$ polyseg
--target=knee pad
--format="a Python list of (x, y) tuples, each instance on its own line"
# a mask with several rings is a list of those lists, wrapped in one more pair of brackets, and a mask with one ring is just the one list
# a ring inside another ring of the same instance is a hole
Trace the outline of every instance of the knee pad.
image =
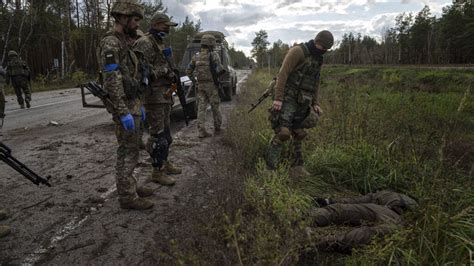
[(281, 127), (276, 135), (279, 141), (284, 142), (291, 138), (291, 134), (289, 128), (285, 127)]
[(307, 135), (307, 132), (303, 129), (301, 128), (297, 128), (299, 129), (293, 129), (292, 132), (293, 136), (295, 140), (300, 140), (304, 139)]
[(153, 141), (151, 145), (151, 151), (150, 155), (152, 159), (152, 166), (157, 168), (161, 168), (166, 160), (167, 160), (168, 155), (168, 151), (169, 145), (164, 132), (162, 132), (156, 135), (153, 135)]
[(168, 127), (164, 129), (164, 132), (163, 132), (168, 143), (168, 145), (171, 145), (172, 141), (173, 141), (172, 138), (170, 130), (170, 128)]

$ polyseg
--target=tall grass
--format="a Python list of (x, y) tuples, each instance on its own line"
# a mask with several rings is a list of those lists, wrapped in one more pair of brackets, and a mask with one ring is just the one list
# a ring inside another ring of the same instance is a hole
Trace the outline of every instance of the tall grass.
[[(288, 181), (286, 167), (274, 172), (264, 170), (261, 160), (272, 134), (267, 118), (270, 99), (249, 115), (246, 110), (252, 100), (263, 91), (272, 76), (262, 71), (257, 71), (252, 74), (240, 98), (239, 107), (234, 110), (230, 118), (226, 141), (241, 156), (242, 166), (254, 170), (255, 174), (247, 178), (245, 195), (246, 205), (227, 222), (232, 241), (240, 248), (242, 261), (248, 263), (258, 263), (297, 262), (297, 250), (310, 248), (312, 240), (302, 234), (302, 226), (310, 226), (304, 215), (312, 206), (310, 198), (316, 196), (335, 196), (367, 193), (382, 189), (390, 189), (408, 194), (418, 200), (420, 208), (404, 215), (406, 226), (398, 232), (382, 240), (377, 240), (367, 247), (356, 251), (352, 256), (339, 259), (341, 263), (362, 265), (391, 264), (429, 265), (450, 264), (470, 264), (469, 257), (473, 250), (474, 226), (474, 183), (472, 179), (474, 152), (474, 99), (471, 93), (474, 76), (471, 72), (461, 71), (406, 69), (355, 69), (336, 67), (325, 69), (322, 75), (321, 100), (324, 113), (317, 127), (310, 130), (304, 145), (305, 164), (312, 176), (296, 184)], [(289, 241), (282, 241), (280, 236), (285, 236)]]

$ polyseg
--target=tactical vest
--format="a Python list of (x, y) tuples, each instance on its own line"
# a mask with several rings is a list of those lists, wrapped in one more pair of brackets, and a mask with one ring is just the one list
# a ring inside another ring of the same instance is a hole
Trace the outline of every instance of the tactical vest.
[(207, 49), (201, 49), (200, 53), (196, 54), (195, 71), (195, 75), (199, 83), (200, 82), (212, 82), (213, 80), (212, 74), (210, 70), (210, 60), (211, 52)]
[(313, 95), (315, 92), (317, 83), (319, 82), (320, 76), (320, 72), (322, 65), (323, 61), (322, 57), (317, 58), (312, 56), (306, 44), (302, 43), (300, 46), (303, 50), (305, 58), (305, 61), (296, 67), (296, 68), (289, 76), (286, 85), (289, 88), (295, 88), (301, 90), (304, 94), (308, 94)]
[(7, 65), (9, 74), (13, 77), (18, 76), (23, 76), (27, 77), (29, 76), (29, 72), (27, 69), (26, 63), (18, 58), (17, 56), (16, 58), (9, 61)]
[[(148, 38), (148, 40), (153, 46), (155, 51), (155, 55), (152, 59), (149, 55), (145, 55), (149, 61), (153, 66), (169, 66), (168, 60), (164, 57), (163, 51), (165, 47), (163, 43), (158, 41), (154, 36), (150, 34), (146, 34), (144, 38)], [(160, 86), (166, 86), (171, 85), (172, 81), (166, 78), (158, 78), (160, 79), (153, 80), (153, 85)]]
[[(104, 38), (109, 36), (113, 36), (119, 40), (120, 48), (118, 56), (119, 60), (120, 71), (122, 75), (122, 80), (124, 92), (128, 99), (135, 99), (139, 97), (140, 85), (139, 81), (137, 77), (138, 68), (138, 64), (139, 60), (135, 54), (130, 48), (127, 42), (121, 34), (114, 31), (110, 31), (105, 34)], [(103, 65), (102, 61), (100, 65)]]

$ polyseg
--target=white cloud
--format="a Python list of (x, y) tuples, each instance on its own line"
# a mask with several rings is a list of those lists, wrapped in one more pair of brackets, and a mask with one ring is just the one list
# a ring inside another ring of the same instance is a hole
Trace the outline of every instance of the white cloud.
[(253, 0), (163, 0), (164, 5), (168, 7), (169, 13), (178, 21), (183, 21), (186, 15), (195, 20), (201, 20), (203, 30), (219, 30), (225, 33), (229, 42), (234, 44), (237, 49), (243, 49), (248, 55), (251, 49), (251, 44), (256, 32), (262, 29), (267, 31), (269, 35), (269, 41), (273, 42), (279, 39), (286, 43), (305, 41), (314, 37), (317, 32), (324, 29), (332, 31), (336, 39), (341, 38), (343, 34), (351, 32), (374, 36), (379, 40), (383, 30), (393, 26), (395, 16), (403, 12), (412, 12), (416, 14), (427, 4), (430, 8), (433, 14), (440, 16), (443, 7), (451, 4), (451, 0), (261, 0), (257, 1)]

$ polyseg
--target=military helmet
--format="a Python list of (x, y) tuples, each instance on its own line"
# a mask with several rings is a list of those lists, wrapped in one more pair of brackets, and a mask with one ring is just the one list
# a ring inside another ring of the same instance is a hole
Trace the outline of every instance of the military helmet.
[(216, 45), (216, 40), (214, 36), (210, 34), (206, 34), (202, 36), (201, 41), (201, 45), (206, 45), (212, 47)]
[(177, 23), (171, 21), (169, 17), (169, 16), (162, 12), (156, 12), (153, 16), (151, 20), (151, 24), (158, 23), (164, 23), (169, 26), (173, 26), (174, 27), (178, 25)]
[(8, 57), (14, 56), (18, 56), (17, 52), (13, 50), (10, 50), (8, 53)]
[(111, 15), (113, 16), (117, 15), (136, 16), (142, 18), (144, 17), (144, 7), (137, 2), (137, 0), (117, 0), (113, 5), (111, 11)]
[(334, 39), (332, 33), (326, 30), (322, 30), (324, 31), (319, 32), (315, 38), (314, 41), (315, 43), (320, 45), (325, 49), (329, 49), (333, 46), (334, 42)]

